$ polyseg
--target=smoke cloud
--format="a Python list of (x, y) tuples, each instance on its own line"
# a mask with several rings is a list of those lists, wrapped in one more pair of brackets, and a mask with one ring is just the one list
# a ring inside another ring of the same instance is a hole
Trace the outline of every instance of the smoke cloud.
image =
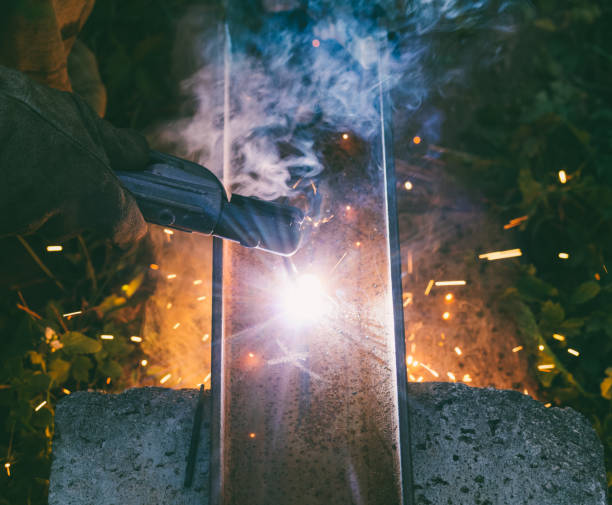
[[(230, 26), (231, 43), (229, 104), (224, 103), (225, 49), (219, 28), (219, 19), (212, 10), (199, 9), (189, 12), (179, 24), (176, 55), (178, 74), (192, 74), (182, 80), (181, 91), (185, 101), (185, 118), (161, 126), (154, 135), (155, 142), (171, 148), (175, 153), (203, 164), (221, 176), (224, 129), (225, 106), (229, 105), (229, 144), (231, 148), (231, 191), (270, 200), (294, 195), (293, 184), (297, 178), (312, 178), (324, 171), (316, 132), (349, 131), (367, 141), (376, 133), (377, 114), (374, 88), (364, 92), (364, 79), (371, 79), (380, 58), (384, 61), (384, 83), (394, 90), (394, 105), (398, 133), (414, 120), (413, 116), (427, 110), (424, 127), (434, 136), (444, 115), (428, 106), (427, 101), (432, 94), (441, 96), (469, 83), (469, 75), (474, 67), (488, 65), (503, 57), (503, 46), (516, 27), (521, 5), (515, 2), (444, 0), (422, 0), (402, 2), (388, 0), (383, 2), (309, 1), (307, 8), (285, 11), (298, 2), (265, 2), (268, 12), (265, 31), (243, 30), (235, 36)], [(255, 2), (245, 3), (238, 15), (230, 11), (236, 25), (249, 22), (249, 11), (264, 8)], [(467, 28), (476, 28), (480, 35), (464, 41), (457, 35)]]

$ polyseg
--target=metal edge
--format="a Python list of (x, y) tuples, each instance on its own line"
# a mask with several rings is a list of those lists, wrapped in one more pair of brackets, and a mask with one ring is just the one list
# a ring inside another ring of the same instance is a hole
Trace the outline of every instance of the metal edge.
[(223, 403), (223, 390), (224, 386), (222, 373), (223, 365), (223, 240), (214, 236), (213, 241), (212, 290), (211, 352), (211, 393), (212, 399), (210, 441), (209, 486), (209, 505), (221, 505), (223, 502), (221, 493), (223, 488), (223, 434), (222, 425)]
[(393, 147), (391, 104), (388, 90), (384, 85), (382, 63), (379, 59), (378, 68), (381, 141), (381, 154), (385, 180), (388, 242), (389, 246), (390, 267), (395, 344), (396, 378), (397, 382), (399, 425), (402, 505), (415, 505), (410, 413), (408, 403), (405, 336), (401, 273), (401, 254), (399, 234), (399, 219), (397, 207), (396, 180)]

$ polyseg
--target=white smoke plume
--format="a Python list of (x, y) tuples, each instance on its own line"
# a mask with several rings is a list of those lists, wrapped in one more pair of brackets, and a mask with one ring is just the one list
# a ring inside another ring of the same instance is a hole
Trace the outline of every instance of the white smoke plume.
[[(190, 74), (180, 85), (186, 103), (185, 118), (163, 125), (154, 136), (155, 142), (169, 147), (175, 153), (203, 164), (221, 176), (225, 107), (229, 107), (231, 155), (231, 191), (270, 200), (293, 194), (292, 183), (298, 178), (316, 177), (323, 169), (312, 127), (314, 123), (328, 131), (349, 131), (367, 141), (375, 132), (377, 112), (374, 89), (364, 92), (364, 79), (370, 79), (380, 57), (385, 61), (385, 84), (394, 90), (398, 132), (413, 114), (427, 110), (422, 127), (433, 135), (438, 131), (444, 114), (425, 105), (432, 92), (443, 96), (448, 87), (467, 86), (470, 69), (478, 65), (487, 65), (502, 57), (503, 41), (516, 27), (520, 4), (516, 2), (437, 0), (358, 2), (339, 1), (279, 2), (269, 0), (260, 5), (256, 2), (244, 2), (244, 17), (234, 22), (248, 21), (250, 7), (255, 12), (268, 8), (266, 37), (242, 32), (239, 44), (232, 40), (229, 104), (224, 104), (223, 93), (226, 65), (221, 18), (214, 11), (201, 8), (190, 11), (179, 24), (175, 55), (180, 75)], [(445, 44), (445, 34), (459, 32), (468, 27), (482, 35), (451, 46)], [(303, 4), (300, 10), (286, 11), (298, 4)]]

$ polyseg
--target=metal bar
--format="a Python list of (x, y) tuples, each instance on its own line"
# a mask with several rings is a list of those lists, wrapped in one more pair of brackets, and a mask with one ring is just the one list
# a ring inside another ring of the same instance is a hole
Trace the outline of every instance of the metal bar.
[[(211, 328), (211, 432), (209, 478), (209, 505), (222, 505), (225, 501), (222, 496), (225, 470), (224, 465), (224, 421), (223, 417), (225, 397), (224, 364), (224, 344), (223, 340), (224, 332), (223, 290), (224, 248), (222, 239), (214, 236), (213, 243)], [(224, 41), (224, 52), (217, 56), (223, 61), (218, 63), (222, 69), (223, 95), (220, 99), (223, 104), (224, 121), (223, 126), (223, 143), (220, 158), (222, 165), (223, 183), (227, 189), (230, 183), (230, 150), (231, 146), (230, 123), (230, 87), (231, 41), (225, 13), (223, 21), (218, 27), (218, 37)], [(223, 8), (226, 14), (229, 0), (223, 0)]]
[(211, 386), (212, 400), (210, 454), (209, 477), (209, 505), (220, 505), (223, 474), (223, 443), (223, 431), (221, 415), (223, 404), (223, 391), (224, 387), (222, 370), (223, 366), (223, 240), (214, 236), (213, 241), (212, 292), (211, 350)]
[[(387, 206), (381, 147), (383, 139), (367, 137), (376, 147), (375, 159), (370, 152), (346, 165), (332, 167), (345, 175), (335, 178), (330, 169), (322, 183), (331, 197), (329, 212), (337, 217), (314, 229), (310, 238), (292, 259), (297, 268), (295, 275), (313, 275), (328, 284), (328, 310), (303, 325), (287, 316), (278, 306), (285, 287), (284, 265), (282, 259), (227, 243), (224, 260), (226, 286), (224, 315), (222, 426), (223, 471), (222, 504), (345, 505), (352, 502), (373, 505), (399, 505), (402, 501), (399, 420), (397, 386), (397, 363), (396, 334), (391, 326), (394, 322), (389, 255)], [(268, 39), (267, 23), (244, 25), (246, 15), (241, 2), (227, 17), (233, 40), (231, 55), (249, 54), (248, 40), (260, 32), (267, 45), (261, 61), (265, 69), (266, 55), (274, 50), (274, 42)], [(376, 68), (365, 69), (355, 92), (372, 104), (379, 103)], [(229, 76), (240, 84), (240, 66), (235, 64)], [(258, 126), (259, 117), (252, 117), (253, 128)]]
[(379, 96), (382, 160), (385, 180), (386, 194), (387, 234), (389, 243), (390, 268), (394, 329), (399, 425), (402, 498), (403, 505), (413, 505), (415, 501), (414, 493), (410, 418), (407, 397), (407, 379), (404, 316), (402, 294), (401, 267), (401, 254), (399, 234), (399, 221), (397, 207), (396, 181), (393, 149), (391, 105), (390, 103), (389, 90), (384, 87), (384, 68), (380, 59), (378, 64), (379, 80)]

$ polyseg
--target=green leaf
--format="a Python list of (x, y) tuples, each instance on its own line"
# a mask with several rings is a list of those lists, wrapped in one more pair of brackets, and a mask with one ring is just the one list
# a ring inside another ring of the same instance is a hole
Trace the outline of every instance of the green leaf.
[(104, 298), (104, 299), (95, 309), (101, 317), (109, 312), (118, 308), (126, 303), (127, 298), (123, 296), (119, 296), (115, 294), (112, 294)]
[(577, 290), (574, 293), (571, 299), (572, 303), (578, 305), (583, 304), (596, 297), (601, 290), (600, 286), (597, 282), (593, 281), (587, 281), (579, 286)]
[(76, 332), (69, 332), (61, 336), (61, 341), (64, 345), (64, 349), (75, 353), (86, 354), (92, 354), (98, 352), (102, 347), (101, 343), (98, 341), (88, 337), (82, 333)]
[(62, 384), (68, 379), (70, 368), (70, 362), (61, 359), (61, 358), (57, 358), (50, 362), (48, 374), (53, 380), (56, 385)]
[(93, 365), (91, 359), (83, 355), (78, 355), (74, 360), (72, 364), (71, 371), (72, 375), (75, 380), (82, 382), (89, 383), (89, 372)]
[(542, 186), (533, 177), (531, 170), (528, 168), (521, 168), (519, 172), (518, 181), (519, 188), (523, 196), (524, 204), (529, 205), (533, 203), (542, 196)]
[(562, 323), (565, 317), (565, 312), (562, 306), (558, 303), (552, 301), (552, 300), (548, 300), (542, 304), (540, 316), (540, 325), (544, 332), (554, 332)]
[(535, 26), (540, 29), (551, 32), (556, 31), (556, 27), (554, 23), (551, 19), (546, 18), (542, 18), (534, 21), (534, 26)]
[(557, 289), (553, 286), (532, 275), (525, 275), (517, 281), (517, 287), (522, 298), (528, 301), (542, 301), (552, 296), (556, 296), (558, 293)]
[(45, 363), (43, 355), (35, 351), (28, 351), (27, 355), (29, 356), (30, 362), (34, 365), (38, 364), (42, 366), (44, 370)]
[(118, 379), (122, 374), (122, 367), (117, 361), (113, 360), (108, 360), (100, 365), (99, 369), (100, 373), (106, 376), (110, 377), (114, 380)]
[(605, 370), (606, 376), (603, 380), (600, 385), (600, 389), (602, 397), (612, 401), (612, 367), (610, 367)]
[(31, 421), (33, 425), (39, 428), (43, 428), (52, 424), (53, 418), (52, 412), (46, 406), (38, 411), (33, 413), (32, 417), (32, 421)]
[(570, 333), (574, 333), (578, 330), (584, 326), (586, 319), (584, 318), (569, 318), (562, 322), (561, 328), (566, 332)]
[(27, 391), (35, 393), (45, 392), (48, 391), (51, 381), (51, 377), (44, 373), (40, 372), (36, 372), (26, 378), (25, 386)]
[(608, 336), (608, 337), (612, 338), (612, 314), (611, 314), (606, 318), (605, 331)]
[(140, 273), (129, 283), (122, 286), (122, 290), (128, 298), (131, 298), (141, 285), (144, 279), (144, 274)]
[(534, 315), (527, 305), (516, 299), (510, 299), (506, 306), (515, 319), (519, 331), (524, 341), (531, 349), (535, 349), (541, 343), (542, 339)]
[[(546, 365), (545, 369), (536, 368), (537, 378), (543, 386), (547, 388), (551, 386), (555, 376), (560, 374), (566, 379), (568, 383), (574, 386), (583, 392), (580, 386), (559, 360), (554, 353), (541, 336), (539, 329), (532, 311), (527, 305), (514, 297), (510, 297), (506, 306), (514, 318), (517, 323), (517, 327), (523, 341), (527, 347), (527, 351), (532, 353), (535, 358), (536, 367), (542, 365)], [(554, 365), (552, 369), (547, 366)]]

